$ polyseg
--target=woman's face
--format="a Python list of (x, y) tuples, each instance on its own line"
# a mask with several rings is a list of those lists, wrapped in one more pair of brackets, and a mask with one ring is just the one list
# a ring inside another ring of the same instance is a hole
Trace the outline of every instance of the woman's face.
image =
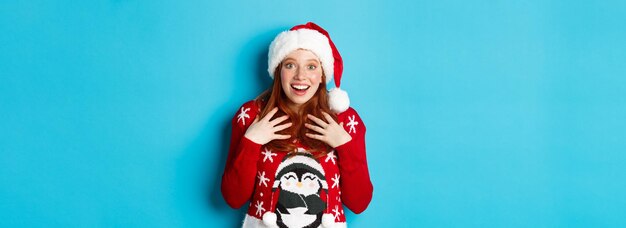
[(289, 100), (289, 104), (291, 108), (298, 108), (312, 98), (318, 89), (320, 85), (323, 73), (320, 61), (316, 55), (310, 51), (302, 49), (298, 49), (287, 55), (281, 64), (281, 76), (282, 88), (284, 92)]

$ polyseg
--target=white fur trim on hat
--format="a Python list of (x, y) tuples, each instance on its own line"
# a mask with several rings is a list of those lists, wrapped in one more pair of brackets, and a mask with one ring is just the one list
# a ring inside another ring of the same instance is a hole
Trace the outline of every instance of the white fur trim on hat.
[(271, 212), (267, 212), (263, 214), (262, 219), (264, 224), (269, 227), (278, 227), (276, 222), (277, 220), (277, 216), (275, 213)]
[(346, 111), (348, 109), (350, 105), (350, 101), (347, 92), (344, 91), (339, 88), (335, 87), (330, 90), (328, 94), (329, 98), (329, 105), (332, 112), (339, 113)]
[(284, 58), (292, 52), (298, 49), (305, 49), (310, 51), (317, 55), (320, 60), (326, 79), (326, 83), (328, 83), (334, 78), (334, 59), (331, 46), (327, 37), (321, 33), (315, 30), (308, 29), (302, 29), (286, 31), (279, 34), (270, 45), (268, 55), (268, 71), (272, 79), (273, 77), (277, 66), (282, 62)]
[(335, 223), (335, 217), (331, 214), (323, 214), (322, 217), (322, 225), (327, 228), (334, 227)]

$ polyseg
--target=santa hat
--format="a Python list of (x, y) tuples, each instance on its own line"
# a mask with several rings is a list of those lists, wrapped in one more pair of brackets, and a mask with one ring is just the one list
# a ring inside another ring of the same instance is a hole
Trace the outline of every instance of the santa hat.
[(341, 113), (349, 108), (349, 101), (348, 94), (339, 88), (343, 69), (343, 61), (337, 49), (331, 39), (327, 31), (312, 22), (305, 24), (295, 26), (288, 31), (281, 32), (270, 44), (268, 56), (268, 72), (273, 79), (276, 68), (289, 53), (298, 49), (305, 49), (310, 51), (317, 55), (320, 60), (327, 83), (334, 79), (336, 86), (329, 91), (329, 105), (331, 110), (336, 113)]
[(330, 212), (329, 206), (330, 202), (328, 196), (328, 185), (325, 176), (324, 170), (319, 162), (313, 158), (311, 154), (303, 152), (303, 150), (299, 148), (300, 152), (296, 152), (296, 156), (286, 156), (282, 162), (278, 167), (276, 171), (275, 180), (272, 187), (272, 192), (270, 208), (267, 212), (263, 214), (262, 219), (265, 225), (269, 227), (276, 227), (277, 216), (273, 211), (275, 210), (274, 199), (274, 194), (280, 185), (280, 177), (286, 173), (291, 172), (293, 168), (305, 166), (312, 169), (308, 169), (319, 178), (321, 186), (320, 197), (322, 197), (321, 193), (323, 193), (326, 198), (326, 209), (322, 216), (322, 227), (332, 227), (335, 223), (335, 217)]

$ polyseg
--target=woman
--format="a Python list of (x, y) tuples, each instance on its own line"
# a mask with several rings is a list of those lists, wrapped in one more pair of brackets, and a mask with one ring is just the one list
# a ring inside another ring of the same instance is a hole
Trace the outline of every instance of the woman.
[[(325, 30), (312, 22), (294, 27), (278, 35), (270, 46), (268, 70), (274, 85), (256, 99), (243, 104), (233, 118), (230, 148), (222, 180), (222, 195), (232, 208), (239, 208), (249, 201), (249, 207), (242, 227), (346, 227), (343, 205), (358, 214), (366, 209), (371, 199), (373, 189), (369, 176), (365, 152), (365, 126), (356, 111), (349, 107), (349, 101), (346, 93), (338, 88), (343, 68), (341, 57)], [(327, 93), (326, 84), (334, 77), (336, 87)]]

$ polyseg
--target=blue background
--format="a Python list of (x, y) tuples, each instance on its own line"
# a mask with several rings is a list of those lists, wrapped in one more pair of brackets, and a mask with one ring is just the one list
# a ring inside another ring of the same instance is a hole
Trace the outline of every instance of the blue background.
[(345, 59), (343, 86), (368, 127), (368, 159), (375, 192), (369, 208), (361, 215), (347, 214), (351, 227), (502, 227), (626, 227), (626, 119), (626, 3), (622, 1), (330, 1), (214, 1), (34, 1), (2, 1), (0, 9), (0, 227), (237, 227), (243, 217), (243, 210), (231, 210), (220, 197), (219, 184), (229, 141), (229, 121), (240, 105), (270, 86), (266, 71), (267, 48), (274, 36), (294, 25), (312, 20), (328, 30)]

